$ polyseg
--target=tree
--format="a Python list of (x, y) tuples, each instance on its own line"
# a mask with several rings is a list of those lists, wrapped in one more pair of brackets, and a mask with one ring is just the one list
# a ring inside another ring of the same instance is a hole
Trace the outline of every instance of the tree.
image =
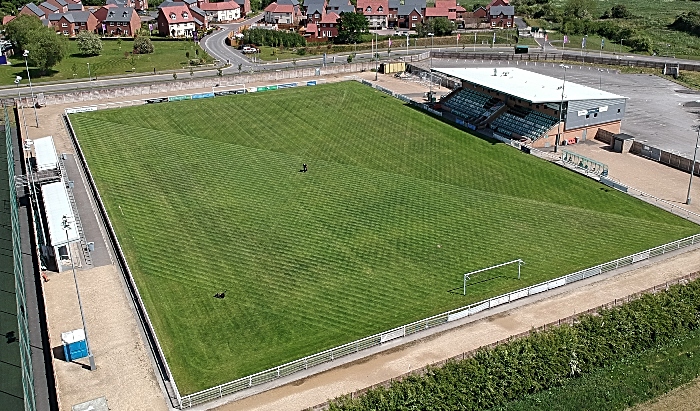
[(41, 29), (34, 31), (30, 37), (29, 42), (25, 47), (29, 52), (29, 60), (32, 64), (40, 69), (43, 75), (49, 69), (59, 63), (67, 54), (69, 46), (69, 41), (66, 37), (57, 35), (53, 29), (42, 25)]
[(134, 41), (133, 48), (134, 46), (134, 52), (138, 54), (149, 54), (154, 52), (154, 47), (149, 37), (137, 37)]
[(624, 4), (620, 4), (613, 6), (611, 9), (611, 13), (610, 13), (612, 18), (625, 19), (632, 17), (632, 14)]
[(564, 8), (564, 15), (579, 18), (579, 19), (591, 17), (595, 12), (596, 8), (596, 4), (595, 0), (568, 0)]
[(24, 50), (29, 43), (31, 36), (44, 28), (43, 23), (37, 17), (29, 15), (19, 15), (5, 26), (5, 38), (11, 42), (19, 50)]
[(368, 20), (364, 15), (352, 12), (353, 13), (343, 13), (341, 18), (337, 41), (341, 43), (346, 43), (361, 42), (360, 37), (361, 34), (367, 32), (369, 28)]
[(98, 35), (88, 31), (81, 31), (77, 37), (78, 48), (83, 55), (90, 56), (95, 56), (100, 55), (103, 47), (102, 41)]
[(455, 24), (451, 21), (444, 17), (438, 17), (433, 19), (429, 23), (430, 27), (435, 36), (449, 36), (455, 29)]

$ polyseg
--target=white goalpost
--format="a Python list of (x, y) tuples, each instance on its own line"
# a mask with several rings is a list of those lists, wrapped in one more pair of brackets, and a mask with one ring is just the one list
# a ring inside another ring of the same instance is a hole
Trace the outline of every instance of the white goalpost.
[(466, 295), (466, 291), (467, 281), (472, 278), (469, 276), (479, 273), (494, 269), (508, 265), (512, 264), (517, 263), (518, 269), (518, 279), (522, 278), (521, 277), (521, 266), (525, 264), (522, 259), (517, 259), (515, 260), (499, 264), (485, 268), (477, 270), (464, 274), (463, 289), (463, 295)]

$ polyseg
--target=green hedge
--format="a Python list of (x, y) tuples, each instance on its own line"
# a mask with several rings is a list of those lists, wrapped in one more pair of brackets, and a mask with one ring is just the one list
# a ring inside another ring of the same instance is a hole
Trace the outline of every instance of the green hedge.
[(283, 46), (284, 47), (302, 47), (306, 45), (306, 41), (303, 36), (297, 33), (263, 29), (257, 28), (252, 28), (254, 29), (245, 30), (244, 33), (243, 43), (275, 47)]
[(664, 344), (700, 327), (700, 280), (687, 285), (673, 286), (666, 292), (645, 296), (622, 306), (602, 311), (597, 315), (584, 315), (573, 325), (564, 325), (501, 345), (493, 349), (479, 351), (471, 358), (447, 364), (443, 367), (429, 370), (424, 376), (412, 376), (386, 389), (382, 387), (371, 390), (358, 399), (338, 398), (329, 406), (332, 411), (347, 410), (479, 410), (500, 406), (530, 394), (561, 385), (571, 378), (594, 371), (622, 357)]

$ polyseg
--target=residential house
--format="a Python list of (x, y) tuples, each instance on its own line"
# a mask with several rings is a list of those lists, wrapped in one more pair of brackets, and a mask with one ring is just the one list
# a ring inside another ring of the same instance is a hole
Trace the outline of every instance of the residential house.
[(334, 12), (331, 12), (324, 15), (318, 24), (318, 38), (325, 39), (330, 39), (334, 38), (338, 36), (338, 28), (340, 20), (340, 16)]
[(95, 32), (98, 25), (98, 20), (93, 14), (88, 11), (74, 11), (76, 12), (56, 13), (49, 15), (50, 27), (54, 29), (57, 34), (61, 34), (70, 37), (74, 37), (78, 35), (80, 31), (84, 31)]
[(107, 8), (106, 16), (100, 21), (101, 25), (101, 34), (121, 36), (133, 37), (140, 28), (140, 18), (133, 7), (122, 7), (110, 5), (111, 7)]
[(232, 0), (228, 0), (215, 3), (207, 2), (201, 2), (199, 8), (205, 12), (207, 21), (222, 22), (229, 22), (237, 20), (241, 18), (241, 9), (239, 4)]
[(47, 15), (46, 11), (42, 10), (40, 7), (33, 3), (28, 3), (20, 9), (19, 15), (32, 15), (42, 19)]
[(275, 24), (294, 25), (298, 24), (298, 20), (295, 20), (295, 10), (293, 4), (280, 4), (273, 2), (264, 9), (264, 21), (269, 24)]
[(68, 3), (68, 4), (67, 8), (69, 12), (74, 11), (85, 11), (83, 4), (79, 2), (80, 3)]
[[(148, 9), (148, 0), (106, 0), (106, 5), (114, 5), (120, 7), (131, 7), (139, 11)], [(70, 0), (65, 0), (68, 1)]]
[(367, 18), (370, 29), (379, 29), (388, 27), (388, 21), (389, 7), (388, 0), (357, 0), (357, 12), (362, 14)]
[(158, 27), (159, 33), (166, 36), (179, 37), (192, 37), (196, 29), (196, 25), (195, 18), (189, 8), (186, 4), (177, 2), (170, 5), (160, 7), (158, 17)]
[(472, 16), (475, 18), (481, 18), (479, 19), (487, 20), (488, 12), (488, 10), (484, 7), (480, 7), (475, 10), (474, 11)]
[(463, 27), (464, 21), (464, 15), (467, 11), (463, 7), (457, 4), (456, 0), (436, 0), (434, 7), (425, 8), (425, 22), (438, 17), (443, 17), (455, 23), (459, 27)]
[(418, 24), (422, 22), (424, 18), (425, 9), (421, 9), (419, 5), (400, 5), (397, 11), (397, 26), (402, 28), (406, 28), (411, 30), (415, 30)]
[(69, 3), (65, 0), (48, 0), (44, 3), (48, 3), (53, 5), (57, 8), (59, 13), (64, 13), (68, 11), (68, 5)]
[(207, 30), (208, 26), (208, 22), (206, 12), (200, 8), (193, 4), (188, 6), (194, 18), (195, 24), (195, 29), (198, 31), (203, 31)]
[(304, 3), (304, 13), (307, 24), (312, 23), (319, 23), (326, 11), (326, 6), (327, 8), (326, 0), (306, 0)]
[(241, 8), (241, 15), (244, 16), (248, 15), (248, 14), (252, 13), (251, 5), (250, 4), (250, 0), (235, 0), (239, 5)]
[(493, 6), (489, 8), (488, 22), (490, 23), (491, 27), (497, 27), (508, 28), (513, 27), (514, 23), (514, 6), (507, 5), (509, 6)]

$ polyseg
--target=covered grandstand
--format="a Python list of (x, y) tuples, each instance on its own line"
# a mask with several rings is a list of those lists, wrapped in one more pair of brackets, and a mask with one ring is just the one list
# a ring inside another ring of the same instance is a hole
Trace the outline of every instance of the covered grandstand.
[(558, 141), (561, 146), (593, 138), (599, 129), (619, 134), (621, 122), (625, 112), (626, 97), (552, 77), (517, 68), (500, 68), (435, 68), (434, 71), (459, 79), (462, 86), (440, 100), (440, 107), (447, 116), (453, 116), (455, 121), (472, 129), (478, 129), (487, 134), (529, 142), (534, 147), (540, 148), (551, 147)]

